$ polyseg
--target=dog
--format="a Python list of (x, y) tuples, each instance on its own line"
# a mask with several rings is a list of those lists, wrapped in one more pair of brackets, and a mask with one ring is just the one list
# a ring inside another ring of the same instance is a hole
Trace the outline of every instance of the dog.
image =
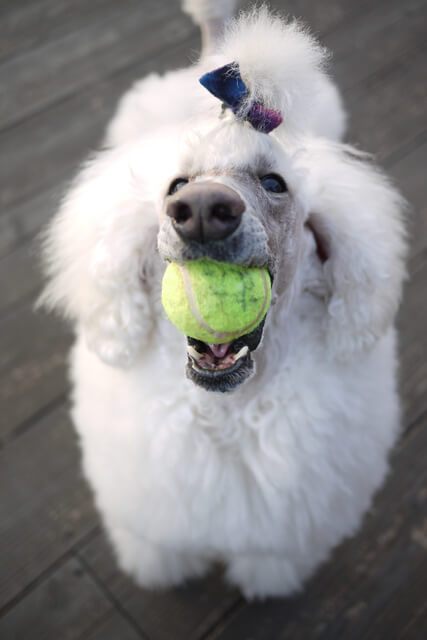
[[(299, 22), (283, 19), (262, 6), (227, 22), (234, 4), (223, 0), (187, 0), (184, 7), (201, 27), (205, 44), (199, 62), (188, 68), (137, 81), (121, 101), (106, 134), (104, 147), (82, 169), (46, 233), (44, 253), (47, 284), (40, 302), (63, 313), (75, 326), (76, 340), (71, 354), (72, 416), (81, 444), (84, 470), (120, 567), (145, 588), (167, 587), (206, 573), (214, 561), (224, 564), (226, 579), (248, 598), (287, 595), (298, 590), (343, 538), (354, 534), (386, 474), (388, 454), (399, 433), (400, 412), (396, 381), (396, 337), (393, 325), (405, 275), (405, 203), (382, 172), (363, 153), (341, 142), (347, 120), (339, 93), (325, 70), (328, 54)], [(245, 266), (266, 267), (272, 279), (272, 302), (264, 323), (233, 342), (212, 346), (180, 334), (167, 318), (161, 303), (161, 281), (168, 260), (179, 263), (202, 258)]]

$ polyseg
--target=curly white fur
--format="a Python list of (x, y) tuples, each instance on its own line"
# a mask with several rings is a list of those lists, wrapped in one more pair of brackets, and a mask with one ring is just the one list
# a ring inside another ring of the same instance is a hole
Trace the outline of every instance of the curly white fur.
[[(218, 54), (207, 59), (204, 63), (211, 68), (232, 61), (238, 61), (242, 77), (249, 91), (248, 103), (259, 101), (268, 107), (280, 110), (285, 120), (288, 129), (307, 129), (317, 108), (316, 102), (323, 99), (322, 91), (325, 85), (325, 66), (328, 55), (326, 50), (310, 35), (307, 28), (294, 20), (285, 22), (279, 17), (274, 17), (265, 6), (248, 13), (243, 20), (235, 20), (229, 24)], [(253, 43), (259, 43), (256, 48)]]
[[(73, 418), (82, 443), (84, 468), (121, 566), (145, 586), (166, 586), (205, 572), (212, 559), (226, 563), (228, 579), (249, 597), (287, 594), (297, 589), (342, 538), (355, 532), (387, 470), (387, 454), (398, 434), (399, 419), (393, 322), (404, 276), (405, 238), (402, 219), (403, 201), (383, 175), (349, 147), (338, 143), (345, 121), (339, 95), (323, 71), (324, 51), (296, 22), (284, 23), (264, 10), (244, 16), (231, 26), (219, 53), (190, 69), (148, 78), (136, 84), (124, 98), (106, 135), (108, 149), (95, 156), (81, 173), (48, 231), (45, 248), (48, 283), (42, 302), (61, 309), (76, 326), (77, 340), (72, 354)], [(258, 372), (231, 394), (208, 393), (184, 378), (185, 340), (167, 320), (160, 304), (160, 284), (164, 266), (156, 250), (156, 236), (162, 220), (161, 202), (171, 179), (186, 169), (224, 176), (231, 166), (253, 166), (259, 154), (264, 154), (284, 175), (301, 217), (301, 237), (290, 295), (284, 303), (282, 275), (275, 280), (274, 302), (267, 318), (263, 341), (254, 355)], [(255, 132), (229, 115), (219, 122), (220, 104), (196, 82), (213, 61), (238, 62), (253, 97), (284, 111), (284, 123), (270, 136)], [(186, 2), (196, 17), (215, 3)], [(328, 248), (328, 259), (322, 263), (316, 250), (316, 237)]]

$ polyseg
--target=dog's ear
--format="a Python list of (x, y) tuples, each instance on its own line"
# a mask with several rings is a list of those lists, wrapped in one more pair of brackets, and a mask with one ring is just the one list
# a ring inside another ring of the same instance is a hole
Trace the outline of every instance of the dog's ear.
[(332, 354), (344, 358), (373, 344), (392, 323), (401, 298), (402, 284), (405, 276), (406, 236), (403, 217), (407, 204), (384, 175), (367, 161), (366, 157), (348, 146), (318, 141), (308, 146), (300, 157), (301, 167), (308, 171), (305, 175), (307, 208), (310, 213), (307, 222), (307, 229), (313, 233), (317, 248), (317, 261), (326, 307), (324, 319), (329, 350)]
[(48, 283), (39, 300), (39, 304), (58, 310), (75, 323), (78, 332), (83, 332), (89, 347), (107, 363), (120, 366), (129, 366), (137, 355), (149, 332), (152, 320), (147, 293), (155, 268), (157, 223), (153, 204), (144, 201), (138, 197), (126, 157), (107, 150), (90, 162), (77, 179), (45, 235), (43, 256)]

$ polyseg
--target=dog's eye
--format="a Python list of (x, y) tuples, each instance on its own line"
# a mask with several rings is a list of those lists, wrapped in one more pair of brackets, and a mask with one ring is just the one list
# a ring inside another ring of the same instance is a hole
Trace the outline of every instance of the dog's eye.
[(188, 183), (188, 179), (181, 177), (177, 177), (179, 178), (174, 179), (170, 185), (168, 191), (167, 195), (171, 196)]
[(265, 190), (275, 193), (283, 193), (287, 191), (287, 186), (285, 182), (282, 177), (277, 174), (267, 174), (260, 179), (262, 185)]

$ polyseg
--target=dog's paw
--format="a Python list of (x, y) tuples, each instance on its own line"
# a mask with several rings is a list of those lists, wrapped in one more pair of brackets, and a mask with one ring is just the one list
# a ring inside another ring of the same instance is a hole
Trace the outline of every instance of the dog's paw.
[(131, 366), (140, 353), (147, 340), (152, 328), (153, 320), (148, 298), (143, 289), (132, 288), (120, 291), (110, 292), (110, 296), (99, 296), (98, 300), (92, 307), (83, 324), (86, 341), (88, 348), (95, 353), (107, 364), (126, 368)]
[[(93, 351), (106, 363), (113, 366), (128, 367), (134, 362), (147, 340), (153, 325), (153, 315), (145, 281), (147, 275), (141, 266), (144, 262), (140, 246), (128, 247), (128, 253), (124, 252), (122, 243), (118, 246), (110, 237), (99, 242), (93, 254), (89, 274), (92, 284), (93, 297), (87, 310), (83, 322), (84, 332), (88, 348)], [(145, 270), (150, 271), (150, 278), (154, 278), (151, 267), (146, 258)]]
[(138, 297), (134, 292), (131, 303), (125, 298), (101, 304), (94, 309), (84, 324), (84, 333), (88, 348), (95, 353), (107, 364), (126, 368), (132, 365), (143, 347), (151, 330), (152, 318), (148, 308), (148, 301), (142, 292)]
[(152, 544), (146, 540), (135, 536), (124, 529), (115, 528), (109, 531), (109, 535), (114, 547), (120, 568), (125, 572), (131, 575), (140, 587), (160, 589), (179, 585), (191, 578), (201, 577), (209, 568), (209, 563), (207, 559), (194, 554), (184, 553)]

